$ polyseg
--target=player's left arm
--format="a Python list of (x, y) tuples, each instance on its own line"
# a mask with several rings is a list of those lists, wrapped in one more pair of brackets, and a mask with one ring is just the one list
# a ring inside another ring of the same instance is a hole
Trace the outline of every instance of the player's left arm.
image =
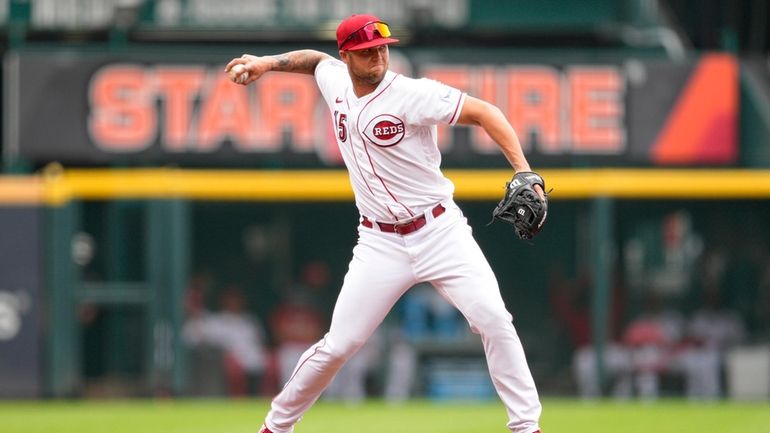
[(523, 152), (519, 139), (514, 129), (500, 109), (494, 105), (478, 98), (466, 95), (458, 120), (456, 124), (479, 126), (489, 135), (500, 148), (505, 156), (516, 172), (531, 171), (530, 167)]

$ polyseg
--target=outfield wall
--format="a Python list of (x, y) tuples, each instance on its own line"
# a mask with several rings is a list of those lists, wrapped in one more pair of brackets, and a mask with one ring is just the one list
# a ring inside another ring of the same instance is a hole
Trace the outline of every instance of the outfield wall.
[[(297, 277), (304, 263), (325, 259), (333, 276), (331, 295), (341, 282), (354, 241), (357, 215), (345, 171), (274, 171), (155, 169), (119, 170), (63, 170), (51, 166), (40, 175), (0, 178), (0, 199), (5, 210), (26, 209), (41, 215), (41, 248), (36, 257), (44, 271), (30, 290), (44, 295), (32, 302), (49, 325), (32, 331), (25, 347), (38, 357), (41, 381), (35, 391), (40, 395), (76, 395), (89, 389), (93, 381), (104, 375), (136, 377), (129, 392), (139, 394), (168, 388), (183, 394), (190, 384), (184, 349), (177, 330), (168, 341), (152, 337), (158, 327), (178, 330), (184, 320), (182, 300), (189, 277), (205, 269), (217, 276), (216, 292), (226, 283), (236, 283), (248, 290), (250, 309), (265, 321), (279, 301), (280, 288)], [(620, 267), (628, 292), (620, 315), (627, 319), (638, 312), (644, 294), (654, 286), (685, 311), (698, 304), (699, 286), (696, 274), (702, 270), (691, 248), (699, 243), (704, 251), (722, 247), (730, 259), (730, 277), (725, 282), (730, 304), (739, 309), (756, 337), (769, 330), (762, 311), (764, 289), (749, 282), (760, 277), (764, 265), (746, 252), (766, 244), (770, 236), (765, 221), (770, 220), (770, 174), (765, 170), (698, 169), (683, 170), (635, 169), (546, 170), (542, 171), (552, 195), (548, 226), (532, 246), (516, 240), (507, 226), (486, 223), (510, 173), (502, 170), (449, 170), (445, 173), (456, 183), (458, 199), (500, 280), (505, 301), (515, 315), (518, 329), (530, 348), (533, 371), (546, 392), (572, 392), (562, 383), (553, 380), (569, 366), (570, 337), (550, 308), (550, 281), (557, 269), (571, 279), (586, 271), (601, 275), (594, 290), (607, 296), (604, 304), (594, 311), (599, 321), (608, 320), (612, 311), (613, 271)], [(97, 310), (103, 322), (80, 322), (78, 315), (84, 308)], [(628, 255), (630, 247), (646, 251), (641, 262)], [(606, 246), (611, 255), (597, 261), (595, 257)], [(162, 354), (173, 353), (174, 363), (165, 362)], [(669, 261), (681, 253), (687, 253), (685, 261)], [(3, 241), (6, 248), (16, 249), (7, 236)]]

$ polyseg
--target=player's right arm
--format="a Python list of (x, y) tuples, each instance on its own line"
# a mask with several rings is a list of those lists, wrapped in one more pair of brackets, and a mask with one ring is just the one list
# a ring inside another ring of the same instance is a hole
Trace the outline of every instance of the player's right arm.
[(334, 58), (325, 53), (319, 51), (306, 49), (307, 50), (299, 50), (271, 56), (257, 56), (246, 54), (240, 57), (232, 59), (225, 68), (226, 73), (237, 64), (243, 65), (249, 73), (248, 78), (240, 84), (247, 85), (257, 80), (265, 73), (270, 71), (300, 73), (313, 75), (317, 66), (321, 61)]

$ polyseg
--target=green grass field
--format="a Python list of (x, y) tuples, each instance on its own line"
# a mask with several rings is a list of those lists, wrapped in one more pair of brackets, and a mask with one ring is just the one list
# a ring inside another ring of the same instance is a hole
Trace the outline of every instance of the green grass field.
[[(0, 433), (256, 433), (270, 402), (263, 400), (153, 400), (97, 401), (90, 400), (66, 402), (0, 402)], [(606, 401), (589, 403), (566, 399), (545, 399), (541, 425), (546, 433), (770, 433), (770, 402), (754, 403), (708, 403), (696, 404), (678, 400), (665, 400), (652, 403)], [(424, 401), (413, 401), (397, 407), (374, 401), (359, 405), (334, 404), (322, 401), (315, 405), (296, 429), (298, 433), (506, 433), (504, 408), (498, 402), (480, 403), (439, 403)]]

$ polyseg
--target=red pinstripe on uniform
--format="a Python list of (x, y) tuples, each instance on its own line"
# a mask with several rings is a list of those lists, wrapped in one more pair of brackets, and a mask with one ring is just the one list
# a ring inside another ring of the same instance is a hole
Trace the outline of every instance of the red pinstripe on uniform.
[(385, 92), (400, 75), (400, 74), (394, 77), (380, 92), (369, 100), (359, 112), (356, 122), (356, 127), (358, 132), (361, 137), (365, 152), (366, 151), (373, 174), (379, 179), (383, 187), (390, 197), (405, 209), (409, 213), (410, 217), (415, 215), (413, 211), (399, 200), (395, 196), (388, 188), (383, 178), (377, 173), (367, 146), (366, 143), (365, 135), (361, 133), (360, 124), (360, 119), (361, 115), (366, 109), (368, 105)]

